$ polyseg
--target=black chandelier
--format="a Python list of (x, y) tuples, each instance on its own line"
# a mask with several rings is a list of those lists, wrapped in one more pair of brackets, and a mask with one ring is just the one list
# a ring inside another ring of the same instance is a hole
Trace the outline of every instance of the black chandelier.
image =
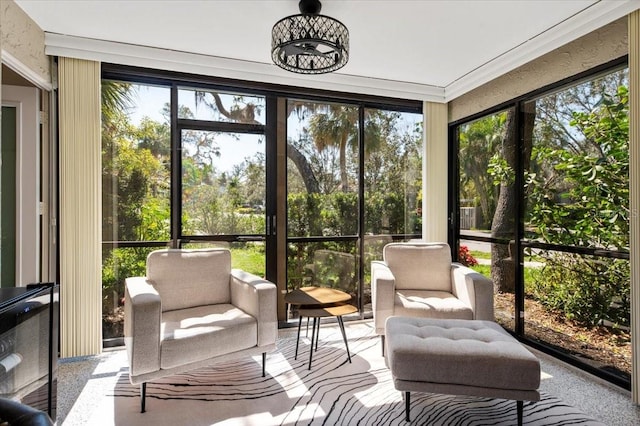
[(342, 68), (348, 62), (349, 33), (345, 25), (331, 17), (320, 15), (321, 5), (320, 0), (302, 0), (298, 3), (301, 14), (286, 17), (277, 22), (272, 28), (272, 59), (275, 64), (288, 71), (305, 74), (319, 74), (328, 73)]

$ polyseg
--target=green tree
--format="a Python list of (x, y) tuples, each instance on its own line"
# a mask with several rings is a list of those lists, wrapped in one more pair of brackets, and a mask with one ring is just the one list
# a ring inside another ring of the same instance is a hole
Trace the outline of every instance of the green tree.
[[(527, 186), (531, 199), (530, 222), (536, 226), (537, 233), (545, 242), (572, 246), (629, 250), (629, 193), (628, 184), (629, 174), (628, 129), (628, 89), (622, 85), (614, 94), (604, 93), (598, 106), (591, 111), (574, 112), (570, 125), (584, 136), (587, 145), (598, 147), (584, 151), (576, 151), (545, 146), (536, 147), (533, 154), (535, 160), (563, 176), (565, 192), (560, 200), (555, 192), (550, 192), (540, 176), (530, 173), (527, 177)], [(560, 297), (544, 281), (537, 283), (537, 294), (553, 308), (562, 310), (568, 315), (585, 324), (594, 325), (605, 319), (620, 323), (627, 323), (629, 309), (627, 300), (629, 287), (628, 267), (622, 267), (620, 261), (612, 259), (596, 259), (584, 256), (567, 254), (560, 256), (547, 255), (547, 273), (551, 276), (563, 276), (558, 286), (564, 297)]]
[(476, 226), (480, 229), (488, 229), (494, 214), (499, 193), (499, 185), (495, 185), (495, 180), (491, 174), (491, 164), (496, 154), (503, 158), (502, 151), (502, 146), (506, 133), (508, 112), (502, 112), (475, 121), (461, 127), (459, 135), (459, 151), (458, 158), (461, 172), (460, 181), (460, 192), (461, 198), (473, 200), (478, 203), (481, 211), (481, 220)]

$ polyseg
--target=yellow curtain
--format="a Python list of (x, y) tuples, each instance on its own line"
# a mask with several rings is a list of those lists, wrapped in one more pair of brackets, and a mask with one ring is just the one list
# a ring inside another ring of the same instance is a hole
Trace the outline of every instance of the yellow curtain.
[(448, 223), (447, 219), (448, 209), (448, 142), (447, 138), (448, 120), (448, 105), (444, 103), (425, 102), (423, 109), (424, 120), (423, 175), (423, 221), (422, 236), (424, 240), (434, 242), (447, 242), (448, 232)]
[(100, 63), (61, 57), (58, 63), (59, 89), (59, 132), (60, 200), (59, 204), (60, 254), (60, 307), (61, 357), (67, 357), (96, 354), (100, 353), (102, 348), (101, 259), (101, 119)]

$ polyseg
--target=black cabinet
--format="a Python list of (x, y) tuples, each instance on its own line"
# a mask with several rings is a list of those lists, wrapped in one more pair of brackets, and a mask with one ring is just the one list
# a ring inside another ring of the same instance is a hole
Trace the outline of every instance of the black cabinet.
[(59, 287), (51, 283), (30, 285), (26, 287), (0, 288), (0, 397), (9, 398), (46, 412), (54, 421), (56, 414), (57, 370), (58, 349)]

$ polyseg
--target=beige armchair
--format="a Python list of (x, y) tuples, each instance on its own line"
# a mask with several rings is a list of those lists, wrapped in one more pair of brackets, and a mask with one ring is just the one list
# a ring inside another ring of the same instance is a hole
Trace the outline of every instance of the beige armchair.
[(262, 353), (262, 375), (265, 375), (266, 353), (274, 349), (277, 335), (276, 287), (273, 283), (237, 269), (231, 269), (231, 252), (225, 249), (210, 249), (188, 250), (170, 249), (151, 252), (148, 257), (146, 277), (131, 277), (126, 280), (125, 297), (125, 342), (129, 363), (129, 375), (131, 384), (141, 384), (141, 411), (145, 412), (146, 382), (162, 377), (206, 366), (216, 362)]
[(381, 335), (383, 350), (384, 346), (385, 323), (387, 318), (393, 316), (436, 318), (445, 319), (473, 319), (494, 321), (493, 288), (491, 280), (469, 268), (457, 263), (452, 263), (450, 247), (445, 243), (408, 242), (387, 244), (383, 250), (383, 261), (372, 261), (371, 269), (372, 306), (376, 333)]

